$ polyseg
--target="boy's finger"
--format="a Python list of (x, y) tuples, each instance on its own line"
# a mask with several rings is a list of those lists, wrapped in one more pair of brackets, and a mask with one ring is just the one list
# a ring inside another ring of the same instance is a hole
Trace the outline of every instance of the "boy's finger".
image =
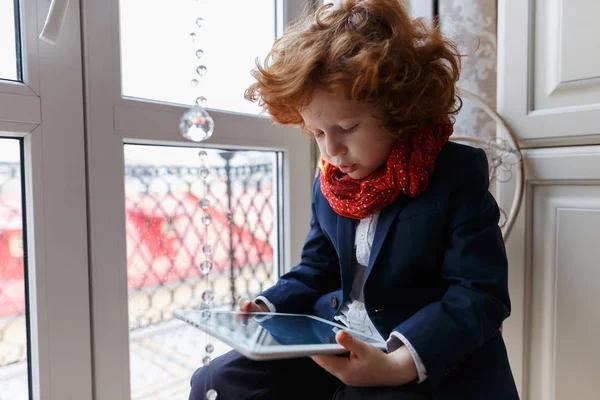
[(238, 306), (240, 310), (245, 311), (247, 311), (243, 309), (248, 306), (246, 305), (250, 302), (249, 301), (247, 298), (240, 298), (238, 301)]
[(348, 332), (344, 331), (339, 331), (336, 335), (336, 341), (345, 348), (359, 356), (363, 355), (370, 351), (370, 345), (358, 339), (353, 336)]

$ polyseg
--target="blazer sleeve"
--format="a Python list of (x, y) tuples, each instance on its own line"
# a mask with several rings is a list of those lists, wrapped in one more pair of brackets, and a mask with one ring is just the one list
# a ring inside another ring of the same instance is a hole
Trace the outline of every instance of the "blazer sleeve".
[(313, 185), (312, 214), (309, 231), (301, 252), (301, 261), (287, 273), (281, 276), (274, 286), (262, 292), (259, 296), (267, 299), (278, 312), (293, 313), (309, 313), (317, 299), (322, 295), (341, 287), (339, 260), (334, 247), (330, 239), (322, 230), (317, 213), (317, 195), (320, 191), (319, 178), (318, 175)]
[(508, 267), (504, 242), (499, 226), (499, 207), (489, 191), (488, 164), (484, 151), (478, 149), (477, 154), (469, 165), (465, 165), (453, 171), (462, 175), (462, 182), (455, 188), (449, 204), (448, 245), (442, 260), (442, 276), (448, 286), (447, 290), (441, 300), (427, 305), (394, 329), (402, 335), (411, 343), (425, 365), (430, 384), (436, 387), (443, 381), (445, 374), (497, 333), (502, 321), (510, 315), (507, 275)]

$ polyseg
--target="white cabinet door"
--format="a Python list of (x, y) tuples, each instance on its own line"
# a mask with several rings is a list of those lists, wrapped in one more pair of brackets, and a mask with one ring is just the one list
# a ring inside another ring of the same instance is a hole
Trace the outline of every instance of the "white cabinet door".
[(600, 372), (598, 368), (600, 325), (598, 317), (600, 270), (600, 171), (600, 145), (558, 148), (525, 150), (525, 161), (527, 168), (524, 204), (507, 244), (509, 255), (509, 281), (513, 310), (503, 329), (514, 374), (524, 400), (567, 400), (572, 398), (595, 399), (600, 388)]
[[(524, 151), (524, 161), (526, 170), (524, 203), (507, 243), (509, 259), (509, 282), (513, 310), (503, 329), (511, 364), (523, 400), (556, 400), (597, 398), (600, 387), (600, 370), (597, 362), (600, 352), (597, 339), (600, 334), (599, 314), (600, 248), (597, 244), (600, 237), (600, 146), (600, 58), (597, 39), (600, 35), (600, 24), (595, 20), (600, 13), (600, 2), (593, 0), (499, 0), (498, 13), (499, 48), (498, 59), (498, 110), (513, 131)], [(507, 208), (514, 188), (499, 187), (498, 200)]]
[(600, 143), (600, 129), (597, 124), (600, 119), (600, 54), (599, 50), (600, 24), (596, 23), (600, 11), (600, 2), (593, 0), (500, 0), (498, 7), (498, 83), (498, 104), (501, 114), (516, 131), (523, 146), (530, 147)]

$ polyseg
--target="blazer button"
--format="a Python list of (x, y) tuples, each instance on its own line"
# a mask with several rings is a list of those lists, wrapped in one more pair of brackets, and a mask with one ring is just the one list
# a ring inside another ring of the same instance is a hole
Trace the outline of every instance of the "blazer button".
[(338, 309), (337, 308), (339, 304), (339, 300), (338, 300), (337, 296), (332, 296), (331, 300), (331, 304), (332, 308)]

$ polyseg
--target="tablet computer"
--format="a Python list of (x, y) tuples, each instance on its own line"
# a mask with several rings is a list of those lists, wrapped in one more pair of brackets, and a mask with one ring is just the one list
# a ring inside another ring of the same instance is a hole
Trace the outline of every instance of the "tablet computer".
[(340, 354), (347, 353), (346, 349), (335, 341), (335, 334), (340, 330), (346, 330), (357, 338), (383, 350), (387, 349), (386, 344), (380, 340), (369, 337), (341, 325), (315, 316), (303, 314), (271, 313), (248, 313), (236, 311), (196, 310), (173, 310), (175, 317), (196, 327), (217, 339), (229, 345), (243, 355), (254, 360), (267, 360), (302, 357), (321, 354)]

